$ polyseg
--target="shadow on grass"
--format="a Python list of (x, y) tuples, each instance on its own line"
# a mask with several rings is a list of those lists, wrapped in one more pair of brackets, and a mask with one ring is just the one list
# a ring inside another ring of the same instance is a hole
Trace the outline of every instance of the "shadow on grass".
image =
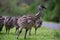
[(17, 35), (14, 33), (8, 33), (10, 34), (6, 33), (0, 33), (0, 35)]
[(60, 39), (60, 32), (57, 32), (57, 30), (54, 34), (55, 39)]
[(24, 39), (24, 37), (22, 38), (17, 39), (19, 40), (36, 40), (36, 38), (30, 37), (26, 37), (28, 38)]

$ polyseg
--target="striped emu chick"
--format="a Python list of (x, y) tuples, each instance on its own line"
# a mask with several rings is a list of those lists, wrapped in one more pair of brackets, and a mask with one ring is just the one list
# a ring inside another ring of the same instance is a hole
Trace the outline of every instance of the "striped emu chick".
[(12, 27), (13, 29), (13, 19), (12, 21), (11, 17), (7, 17), (5, 20), (5, 24), (6, 32), (8, 32), (8, 35), (10, 30)]
[(2, 16), (0, 16), (0, 30), (1, 32), (4, 25), (4, 17)]
[(30, 30), (33, 26), (35, 22), (35, 17), (32, 15), (25, 15), (21, 17), (17, 20), (17, 24), (19, 25), (19, 30), (17, 38), (17, 40), (19, 36), (23, 29), (27, 29), (26, 30), (25, 34), (24, 39), (26, 39), (26, 35), (28, 30)]
[(25, 15), (21, 17), (17, 20), (17, 25), (18, 23), (19, 29), (17, 38), (17, 40), (19, 36), (23, 29), (27, 29), (25, 30), (25, 34), (24, 39), (26, 39), (26, 37), (27, 31), (31, 29), (34, 25), (37, 19), (39, 19), (44, 8), (45, 7), (41, 6), (39, 8), (39, 12), (35, 15)]
[(15, 20), (18, 20), (14, 17), (8, 17), (5, 19), (5, 23), (6, 33), (7, 31), (9, 35), (9, 33), (10, 29), (14, 28), (15, 24), (16, 26), (17, 21)]
[(41, 28), (42, 23), (42, 19), (40, 18), (38, 19), (37, 19), (34, 27), (35, 29), (35, 35), (37, 30), (40, 26)]
[[(42, 19), (40, 18), (38, 19), (37, 19), (33, 27), (35, 28), (35, 36), (36, 34), (37, 29), (41, 27), (42, 23)], [(31, 29), (29, 32), (29, 35), (31, 35)]]

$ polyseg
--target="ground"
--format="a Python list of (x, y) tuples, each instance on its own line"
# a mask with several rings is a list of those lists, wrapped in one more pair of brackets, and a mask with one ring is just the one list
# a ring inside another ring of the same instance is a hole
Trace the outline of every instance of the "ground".
[[(27, 39), (26, 40), (60, 40), (60, 30), (56, 30), (43, 27), (41, 27), (37, 30), (37, 34), (35, 36), (34, 32), (34, 28), (33, 28), (31, 33), (32, 33), (30, 37), (27, 33)], [(14, 28), (10, 30), (10, 34), (8, 35), (5, 30), (5, 28), (3, 28), (2, 32), (0, 34), (0, 40), (16, 40), (16, 36), (17, 36), (15, 32), (15, 28)], [(21, 34), (22, 35), (20, 35), (18, 40), (24, 40), (23, 37), (24, 39), (24, 31), (25, 33), (24, 29)]]

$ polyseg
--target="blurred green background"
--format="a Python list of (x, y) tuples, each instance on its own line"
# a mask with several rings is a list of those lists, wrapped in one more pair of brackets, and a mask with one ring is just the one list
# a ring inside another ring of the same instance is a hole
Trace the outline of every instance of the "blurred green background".
[(21, 16), (27, 14), (36, 14), (38, 12), (37, 9), (38, 5), (42, 4), (48, 8), (44, 11), (43, 12), (42, 17), (44, 21), (51, 21), (56, 22), (60, 22), (60, 0), (0, 0), (0, 15), (4, 15), (5, 17), (5, 15), (10, 16)]

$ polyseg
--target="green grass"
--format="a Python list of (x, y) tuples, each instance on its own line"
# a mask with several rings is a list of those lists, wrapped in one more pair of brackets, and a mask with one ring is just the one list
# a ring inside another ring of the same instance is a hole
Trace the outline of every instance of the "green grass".
[[(37, 30), (37, 34), (35, 35), (34, 31), (34, 27), (31, 32), (32, 33), (30, 37), (28, 33), (27, 35), (27, 39), (25, 40), (60, 40), (60, 30), (56, 30), (50, 29), (43, 27), (42, 27)], [(8, 35), (5, 30), (5, 28), (3, 28), (2, 32), (0, 34), (0, 40), (16, 40), (16, 36), (17, 36), (15, 32), (15, 28), (14, 28), (10, 30), (10, 34)], [(24, 34), (25, 32), (24, 29), (19, 37), (19, 40), (24, 40), (23, 37), (24, 39)]]

